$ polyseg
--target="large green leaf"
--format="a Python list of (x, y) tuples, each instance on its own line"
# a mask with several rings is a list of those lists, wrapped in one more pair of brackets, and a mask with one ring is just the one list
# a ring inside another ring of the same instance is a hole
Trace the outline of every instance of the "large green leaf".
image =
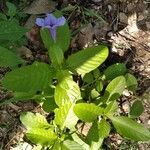
[(22, 63), (24, 61), (12, 52), (5, 48), (0, 46), (0, 67), (8, 67), (17, 66), (17, 65)]
[(128, 73), (125, 75), (126, 81), (126, 85), (128, 89), (134, 92), (135, 92), (136, 89), (138, 85), (137, 79), (136, 79), (132, 74)]
[(21, 92), (34, 92), (43, 90), (49, 83), (52, 79), (52, 74), (50, 70), (48, 65), (44, 63), (41, 63), (37, 62), (33, 64), (28, 66), (22, 67), (20, 68), (7, 73), (2, 81), (3, 86), (7, 89), (14, 91)]
[(104, 96), (106, 102), (107, 101), (116, 100), (120, 97), (124, 90), (126, 85), (126, 81), (124, 77), (123, 76), (119, 76), (117, 77), (110, 82), (106, 88)]
[(117, 64), (114, 64), (108, 67), (104, 72), (104, 76), (106, 80), (111, 80), (117, 77), (118, 76), (124, 75), (126, 72), (126, 68), (125, 64), (119, 63), (115, 63)]
[(141, 101), (140, 100), (136, 100), (138, 101), (135, 101), (132, 105), (130, 109), (130, 113), (129, 113), (131, 117), (135, 118), (140, 116), (143, 112), (144, 111), (144, 107)]
[(27, 129), (27, 133), (26, 134), (29, 140), (30, 140), (34, 143), (36, 144), (40, 144), (44, 146), (48, 145), (46, 146), (52, 145), (57, 138), (57, 135), (53, 132), (53, 128), (52, 130), (50, 123), (49, 125), (47, 121), (45, 118), (45, 117), (38, 113), (35, 114), (30, 112), (26, 112), (26, 113), (21, 114), (20, 119), (23, 124), (24, 124)]
[(0, 40), (4, 40), (15, 41), (19, 40), (22, 36), (24, 36), (27, 31), (26, 29), (20, 26), (19, 25), (15, 20), (11, 20), (13, 21), (1, 21), (0, 24)]
[(59, 108), (55, 109), (55, 118), (54, 120), (57, 125), (59, 125), (62, 130), (65, 128), (63, 127), (66, 127), (70, 129), (73, 129), (75, 126), (78, 120), (77, 116), (74, 114), (73, 110), (74, 104), (70, 103), (67, 103), (65, 104)]
[(23, 124), (27, 129), (42, 128), (49, 128), (50, 127), (50, 123), (49, 125), (46, 119), (45, 118), (45, 117), (38, 113), (35, 114), (31, 112), (25, 112), (27, 113), (22, 113), (20, 117), (20, 119)]
[(35, 128), (34, 128), (31, 128), (33, 129), (27, 131), (26, 135), (28, 139), (32, 141), (32, 142), (36, 144), (40, 144), (44, 146), (48, 146), (53, 145), (57, 138), (57, 136), (53, 131), (52, 129)]
[(70, 75), (67, 71), (60, 71), (58, 77), (59, 75), (58, 80), (58, 84), (56, 85), (54, 97), (55, 97), (55, 101), (58, 106), (60, 106), (66, 103), (70, 102), (74, 103), (76, 101), (81, 98), (81, 95), (79, 87), (77, 83), (73, 81), (72, 77)]
[(143, 125), (138, 123), (127, 117), (123, 117), (125, 116), (121, 117), (111, 117), (109, 118), (113, 121), (112, 122), (118, 133), (127, 138), (137, 141), (149, 141), (150, 139), (150, 133), (148, 129), (144, 128), (144, 126)]
[(74, 141), (69, 140), (65, 140), (67, 141), (64, 141), (62, 146), (62, 150), (85, 150), (81, 145)]
[(80, 104), (76, 104), (74, 107), (74, 111), (78, 118), (82, 120), (83, 121), (88, 122), (92, 122), (97, 119), (98, 116), (102, 114), (103, 110), (103, 109), (99, 107), (92, 103), (89, 104), (85, 103), (78, 103)]
[(66, 62), (66, 63), (70, 69), (74, 71), (74, 70), (79, 74), (84, 74), (89, 72), (95, 69), (105, 61), (108, 56), (108, 48), (106, 46), (100, 45), (99, 46), (91, 47), (80, 51), (76, 53), (71, 55), (72, 56), (69, 56)]

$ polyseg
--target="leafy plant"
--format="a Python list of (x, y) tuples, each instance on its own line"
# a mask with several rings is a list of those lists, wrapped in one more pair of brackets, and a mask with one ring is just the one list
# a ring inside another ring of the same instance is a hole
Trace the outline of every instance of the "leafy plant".
[(24, 36), (25, 34), (28, 30), (23, 27), (19, 25), (19, 20), (18, 22), (17, 16), (19, 13), (16, 7), (13, 3), (7, 2), (6, 1), (7, 10), (5, 12), (1, 13), (0, 14), (0, 44), (1, 42), (0, 46), (4, 47), (8, 49), (13, 50), (17, 48), (18, 46), (22, 46), (22, 44), (24, 44), (26, 40)]
[[(54, 119), (51, 119), (48, 123), (45, 117), (37, 113), (35, 114), (30, 112), (24, 113), (20, 116), (20, 119), (27, 129), (26, 137), (35, 144), (41, 145), (40, 149), (45, 148), (53, 150), (70, 150), (75, 149), (82, 150), (86, 149), (97, 150), (102, 146), (104, 139), (108, 137), (111, 132), (111, 129), (114, 127), (120, 135), (128, 139), (139, 141), (146, 141), (150, 140), (150, 133), (148, 129), (144, 128), (145, 127), (130, 118), (123, 116), (118, 116), (117, 113), (118, 106), (117, 101), (125, 89), (129, 89), (135, 90), (137, 83), (134, 77), (128, 73), (125, 65), (120, 63), (114, 64), (102, 72), (100, 72), (98, 68), (108, 57), (108, 48), (104, 45), (100, 45), (84, 49), (65, 58), (64, 53), (68, 48), (70, 41), (70, 33), (67, 21), (64, 25), (58, 26), (55, 31), (50, 24), (46, 25), (49, 29), (44, 28), (45, 24), (42, 24), (40, 31), (43, 42), (48, 51), (51, 64), (40, 63), (42, 62), (35, 62), (31, 65), (25, 66), (7, 73), (3, 79), (2, 84), (5, 88), (14, 92), (14, 97), (7, 102), (30, 99), (40, 102), (44, 110), (48, 112), (54, 112)], [(83, 135), (78, 126), (79, 121), (83, 124), (87, 122), (91, 124), (90, 129), (86, 135)], [(54, 16), (50, 15), (49, 22), (53, 17), (56, 25), (58, 20), (61, 21), (60, 13), (56, 11)], [(135, 108), (138, 104), (133, 104), (130, 114), (137, 117), (143, 111), (140, 108), (140, 113), (136, 115)], [(56, 39), (51, 34), (56, 31)], [(43, 18), (37, 21), (43, 21)], [(111, 126), (110, 122), (112, 122), (113, 126)]]

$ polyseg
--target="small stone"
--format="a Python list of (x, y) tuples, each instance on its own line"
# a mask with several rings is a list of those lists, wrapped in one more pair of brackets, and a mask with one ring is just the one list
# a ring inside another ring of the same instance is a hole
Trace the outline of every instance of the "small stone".
[(107, 33), (108, 38), (109, 37), (113, 37), (113, 31), (112, 33), (111, 31)]
[(138, 17), (138, 21), (140, 21), (144, 20), (144, 17), (141, 13)]
[(109, 12), (112, 11), (112, 6), (110, 5), (108, 5), (108, 8)]
[(128, 24), (128, 18), (125, 13), (120, 12), (119, 15), (120, 22), (127, 24)]
[(139, 71), (143, 71), (144, 70), (144, 66), (142, 65), (140, 66), (139, 67)]
[(123, 106), (122, 106), (124, 111), (127, 113), (129, 112), (129, 105), (127, 104), (123, 104)]
[(120, 145), (122, 142), (122, 140), (117, 140), (117, 144)]
[(128, 90), (124, 90), (123, 93), (123, 95), (129, 97), (130, 95), (130, 94)]
[(149, 72), (150, 74), (150, 67), (147, 67), (145, 70), (145, 72)]

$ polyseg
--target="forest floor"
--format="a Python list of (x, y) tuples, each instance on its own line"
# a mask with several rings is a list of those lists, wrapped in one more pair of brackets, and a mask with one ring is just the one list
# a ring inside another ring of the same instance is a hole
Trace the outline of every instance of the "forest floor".
[[(138, 118), (138, 122), (144, 123), (145, 127), (150, 128), (150, 14), (150, 0), (60, 0), (56, 1), (42, 0), (35, 0), (32, 2), (28, 0), (23, 0), (19, 2), (15, 0), (13, 2), (24, 11), (28, 15), (23, 23), (24, 26), (31, 29), (27, 34), (28, 44), (18, 49), (19, 54), (30, 63), (29, 64), (36, 60), (47, 62), (47, 57), (42, 49), (43, 47), (39, 37), (38, 29), (35, 25), (35, 18), (40, 14), (46, 13), (55, 10), (56, 8), (62, 10), (69, 23), (73, 35), (69, 50), (69, 53), (73, 53), (80, 49), (93, 45), (96, 43), (105, 43), (109, 48), (110, 54), (104, 65), (107, 66), (119, 62), (125, 63), (130, 72), (136, 76), (138, 83), (137, 95), (133, 96), (129, 91), (125, 92), (123, 97), (120, 98), (120, 113), (125, 114), (129, 113), (129, 107), (135, 99), (139, 99), (143, 102), (145, 109), (142, 115)], [(27, 102), (19, 102), (15, 104), (11, 103), (5, 106), (0, 106), (0, 150), (20, 150), (20, 146), (25, 150), (33, 149), (31, 145), (26, 143), (24, 136), (25, 128), (20, 124), (19, 117), (22, 111), (43, 112), (38, 104), (29, 101)], [(104, 142), (106, 149), (121, 150), (150, 150), (150, 143), (139, 143), (123, 139), (117, 134), (111, 134)], [(0, 100), (7, 98), (9, 94), (2, 88), (0, 88)], [(0, 79), (9, 69), (0, 68)], [(4, 2), (0, 3), (0, 9), (3, 9)]]

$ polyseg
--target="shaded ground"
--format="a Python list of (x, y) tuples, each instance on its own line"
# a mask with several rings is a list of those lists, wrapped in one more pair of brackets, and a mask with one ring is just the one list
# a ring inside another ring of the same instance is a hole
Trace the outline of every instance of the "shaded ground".
[[(150, 54), (150, 4), (148, 0), (104, 0), (106, 1), (100, 0), (61, 0), (52, 4), (51, 3), (51, 8), (46, 5), (30, 5), (31, 2), (27, 1), (23, 1), (17, 4), (21, 7), (29, 6), (24, 10), (29, 13), (29, 18), (25, 24), (26, 27), (32, 27), (31, 32), (27, 34), (28, 40), (28, 45), (19, 50), (20, 55), (27, 60), (29, 64), (36, 60), (41, 60), (47, 63), (47, 57), (42, 49), (43, 47), (38, 36), (38, 29), (34, 25), (34, 20), (37, 14), (46, 12), (55, 8), (56, 7), (60, 9), (62, 8), (69, 22), (71, 28), (73, 32), (73, 36), (69, 51), (68, 53), (73, 53), (82, 48), (93, 45), (96, 43), (105, 43), (110, 48), (110, 55), (103, 67), (104, 67), (117, 62), (124, 62), (133, 74), (137, 77), (139, 85), (137, 92), (137, 97), (143, 101), (145, 109), (144, 113), (140, 117), (138, 121), (143, 123), (146, 127), (150, 128)], [(19, 119), (20, 112), (31, 110), (37, 112), (41, 111), (39, 106), (38, 106), (32, 102), (26, 102), (22, 103), (20, 102), (16, 104), (10, 104), (6, 106), (2, 106), (0, 110), (0, 149), (5, 150), (15, 149), (14, 147), (20, 143), (24, 143), (24, 147), (29, 146), (28, 149), (30, 149), (30, 146), (25, 144), (23, 138), (25, 129), (21, 125)], [(146, 150), (150, 149), (150, 145), (147, 143), (143, 144), (139, 144), (135, 142), (124, 140), (118, 135), (112, 134), (109, 138), (105, 140), (104, 149), (135, 149)], [(135, 98), (131, 93), (126, 93), (120, 101), (120, 113), (128, 113), (129, 107)], [(9, 93), (1, 88), (0, 93), (0, 101), (6, 97), (9, 97)], [(1, 79), (5, 73), (9, 70), (1, 68), (0, 72)], [(40, 0), (43, 4), (47, 0)]]

